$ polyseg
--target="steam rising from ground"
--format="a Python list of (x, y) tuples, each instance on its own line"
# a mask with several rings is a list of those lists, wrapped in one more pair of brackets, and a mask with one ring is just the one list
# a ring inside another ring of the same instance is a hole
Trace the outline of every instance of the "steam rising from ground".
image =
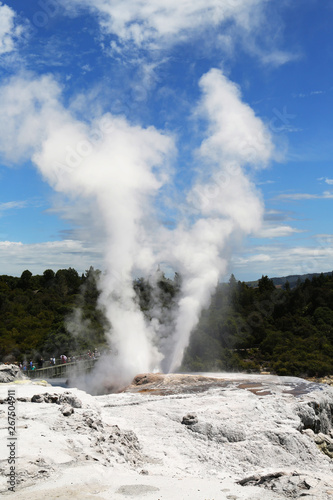
[[(10, 139), (0, 147), (10, 161), (10, 151), (14, 151), (16, 157), (26, 154), (33, 146), (33, 160), (44, 177), (55, 190), (67, 196), (73, 207), (83, 204), (95, 207), (88, 222), (96, 220), (96, 228), (103, 228), (103, 234), (99, 234), (104, 250), (104, 266), (106, 271), (100, 282), (101, 291), (100, 302), (112, 327), (107, 334), (113, 353), (109, 362), (103, 364), (103, 370), (116, 376), (118, 385), (128, 383), (136, 373), (155, 370), (174, 371), (181, 364), (183, 353), (203, 307), (207, 306), (220, 277), (226, 274), (230, 250), (239, 238), (259, 228), (263, 211), (261, 198), (250, 178), (251, 169), (265, 166), (272, 156), (272, 142), (268, 131), (250, 107), (242, 101), (240, 90), (219, 70), (213, 69), (200, 79), (202, 98), (197, 107), (197, 115), (206, 120), (207, 126), (201, 145), (195, 153), (199, 170), (179, 208), (177, 222), (171, 230), (160, 223), (157, 206), (173, 185), (173, 168), (176, 163), (176, 150), (174, 138), (152, 127), (133, 126), (125, 118), (108, 114), (93, 119), (90, 124), (77, 120), (60, 102), (61, 91), (51, 77), (33, 78), (27, 74), (13, 80), (3, 89), (3, 106), (7, 130), (18, 130), (16, 147), (11, 149)], [(149, 322), (140, 311), (132, 284), (133, 276), (144, 276), (150, 279), (152, 287), (156, 290), (156, 270), (160, 264), (181, 274), (182, 286), (177, 306), (171, 311), (169, 320), (161, 322), (158, 300), (154, 304)], [(27, 106), (32, 109), (33, 124), (22, 121), (20, 111)], [(97, 233), (94, 227), (89, 226), (92, 235)]]

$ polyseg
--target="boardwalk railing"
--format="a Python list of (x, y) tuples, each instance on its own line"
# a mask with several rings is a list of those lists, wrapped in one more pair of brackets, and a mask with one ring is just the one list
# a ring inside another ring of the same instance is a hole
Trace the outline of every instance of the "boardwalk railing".
[(75, 362), (64, 363), (50, 366), (33, 370), (28, 370), (24, 372), (29, 378), (33, 379), (37, 378), (39, 379), (62, 378), (69, 377), (70, 375), (82, 373), (88, 373), (93, 367), (97, 360), (98, 359), (88, 359), (84, 360), (80, 360)]

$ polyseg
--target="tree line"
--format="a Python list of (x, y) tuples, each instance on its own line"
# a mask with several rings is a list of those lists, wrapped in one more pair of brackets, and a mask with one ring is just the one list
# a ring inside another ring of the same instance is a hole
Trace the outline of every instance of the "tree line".
[(295, 288), (291, 289), (288, 282), (281, 288), (276, 288), (272, 280), (264, 275), (258, 282), (258, 286), (253, 288), (231, 276), (229, 283), (220, 284), (212, 299), (210, 307), (202, 313), (198, 326), (192, 334), (190, 343), (183, 360), (182, 369), (192, 371), (267, 371), (280, 375), (307, 376), (323, 376), (333, 373), (333, 278), (331, 273), (325, 276), (322, 274), (299, 283)]
[[(27, 358), (31, 359), (57, 357), (63, 354), (70, 355), (94, 348), (99, 348), (105, 344), (105, 317), (97, 307), (98, 292), (97, 283), (99, 271), (95, 271), (92, 267), (80, 276), (74, 268), (60, 269), (56, 273), (50, 269), (45, 270), (42, 275), (33, 275), (29, 270), (25, 270), (19, 278), (5, 275), (0, 276), (0, 357), (1, 361), (14, 360), (22, 362)], [(90, 323), (89, 336), (84, 331), (79, 335), (75, 335), (68, 330), (67, 323), (76, 308), (80, 308), (83, 319)]]
[[(278, 289), (267, 276), (262, 276), (255, 287), (239, 281), (232, 275), (228, 283), (220, 283), (212, 297), (210, 307), (204, 310), (197, 326), (193, 332), (180, 369), (184, 371), (267, 371), (281, 375), (310, 376), (322, 376), (333, 373), (333, 273), (325, 273), (300, 282), (292, 290), (288, 282)], [(92, 268), (80, 275), (72, 268), (55, 271), (48, 269), (41, 275), (34, 275), (26, 269), (20, 277), (0, 275), (0, 361), (13, 360), (20, 361), (41, 356), (45, 359), (55, 356), (79, 354), (97, 348), (100, 352), (108, 348), (105, 333), (111, 328), (98, 304), (99, 291), (98, 282), (101, 272)], [(176, 273), (172, 280), (159, 273), (157, 281), (157, 295), (146, 278), (136, 279), (133, 283), (138, 303), (148, 322), (152, 319), (150, 314), (157, 301), (165, 312), (177, 306), (177, 301), (181, 288), (181, 277)], [(80, 311), (80, 322), (83, 326), (75, 331), (69, 325), (75, 311)], [(169, 314), (161, 314), (159, 318), (169, 318)]]

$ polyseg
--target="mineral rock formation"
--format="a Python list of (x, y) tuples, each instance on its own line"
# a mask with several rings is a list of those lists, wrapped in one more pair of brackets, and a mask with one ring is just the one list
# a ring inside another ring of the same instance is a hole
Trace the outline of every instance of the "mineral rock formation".
[[(110, 498), (120, 500), (130, 496), (150, 500), (161, 498), (176, 500), (276, 500), (305, 497), (310, 500), (331, 500), (333, 492), (333, 433), (332, 426), (333, 388), (300, 379), (283, 377), (216, 374), (215, 376), (144, 374), (137, 377), (126, 392), (93, 397), (79, 390), (29, 385), (16, 385), (17, 422), (19, 454), (15, 500), (55, 498)], [(4, 445), (0, 450), (0, 493), (7, 492), (8, 455)], [(9, 390), (13, 385), (1, 384), (0, 393), (0, 417), (6, 417)], [(5, 425), (0, 429), (0, 442), (7, 442), (7, 429)]]
[(0, 367), (0, 383), (10, 383), (14, 381), (15, 380), (20, 380), (28, 378), (26, 377), (22, 374), (22, 373), (20, 369), (17, 365), (13, 364), (5, 365), (7, 364), (1, 364)]

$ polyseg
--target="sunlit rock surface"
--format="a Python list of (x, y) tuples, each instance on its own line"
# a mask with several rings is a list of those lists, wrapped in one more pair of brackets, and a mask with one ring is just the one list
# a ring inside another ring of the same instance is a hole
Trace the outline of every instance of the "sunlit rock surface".
[(20, 369), (17, 365), (13, 364), (0, 364), (0, 383), (9, 383), (14, 381), (15, 380), (22, 380), (27, 379), (27, 377), (23, 375)]
[[(333, 387), (294, 378), (225, 374), (185, 375), (140, 374), (123, 393), (93, 397), (80, 390), (28, 385), (16, 386), (17, 408), (19, 459), (17, 465), (18, 484), (14, 498), (93, 498), (171, 500), (193, 499), (197, 500), (244, 499), (259, 500), (289, 498), (304, 498), (318, 500), (333, 499), (333, 438), (332, 431)], [(0, 446), (0, 478), (1, 492), (6, 496), (7, 446)], [(6, 394), (13, 385), (0, 385), (0, 411), (3, 418), (6, 414)], [(6, 442), (6, 427), (1, 426), (1, 443)]]

